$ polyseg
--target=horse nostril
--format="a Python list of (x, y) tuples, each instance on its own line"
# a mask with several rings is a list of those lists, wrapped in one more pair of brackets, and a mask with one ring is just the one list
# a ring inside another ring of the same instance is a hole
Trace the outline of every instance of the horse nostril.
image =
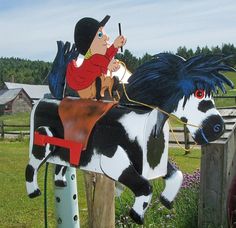
[(221, 124), (216, 124), (215, 126), (214, 124), (213, 131), (216, 133), (218, 133), (222, 131), (222, 127)]

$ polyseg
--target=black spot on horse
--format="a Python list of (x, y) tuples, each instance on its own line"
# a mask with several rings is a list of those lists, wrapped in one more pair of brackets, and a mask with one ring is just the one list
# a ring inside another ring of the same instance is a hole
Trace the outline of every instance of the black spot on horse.
[(53, 156), (57, 156), (62, 160), (66, 162), (69, 162), (70, 160), (70, 150), (66, 148), (56, 146), (54, 151), (53, 151), (51, 155)]
[(55, 170), (55, 174), (58, 175), (62, 167), (61, 165), (56, 165)]
[(45, 146), (33, 145), (33, 148), (32, 153), (36, 159), (41, 160), (43, 160), (45, 157)]
[(162, 131), (157, 138), (154, 138), (153, 134), (150, 135), (147, 145), (147, 160), (150, 166), (150, 167), (154, 169), (160, 162), (161, 157), (163, 153), (165, 145), (164, 135)]
[(28, 196), (31, 198), (34, 198), (41, 195), (41, 193), (39, 189), (36, 189), (32, 194), (31, 192)]
[(209, 110), (215, 108), (215, 107), (212, 101), (210, 100), (204, 100), (200, 102), (198, 106), (198, 108), (200, 111), (205, 113)]
[(63, 177), (64, 176), (66, 172), (67, 168), (68, 167), (64, 166), (62, 172)]
[(33, 182), (33, 178), (35, 169), (30, 165), (28, 164), (26, 168), (25, 177), (27, 182)]
[(147, 196), (151, 194), (152, 192), (152, 187), (148, 181), (148, 180), (143, 177), (137, 173), (137, 171), (131, 164), (129, 167), (124, 170), (118, 179), (118, 181), (126, 186), (132, 190), (136, 197), (143, 196), (141, 195)]
[(177, 170), (177, 169), (173, 164), (168, 161), (167, 169), (167, 173), (165, 177), (163, 177), (163, 179), (167, 179), (173, 175)]
[(185, 117), (182, 117), (180, 118), (182, 122), (187, 123), (188, 121), (189, 120)]
[(147, 201), (146, 203), (145, 201), (143, 204), (143, 209), (145, 209), (148, 205)]

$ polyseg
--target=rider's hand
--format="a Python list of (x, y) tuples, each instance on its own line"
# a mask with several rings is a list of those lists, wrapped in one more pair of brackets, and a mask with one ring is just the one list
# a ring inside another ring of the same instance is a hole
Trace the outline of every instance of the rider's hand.
[(111, 60), (108, 66), (108, 70), (112, 72), (114, 72), (118, 70), (120, 68), (119, 61), (118, 61), (114, 59), (112, 60)]
[(115, 48), (119, 48), (125, 45), (125, 44), (127, 40), (122, 34), (121, 36), (119, 36), (115, 39), (114, 43), (113, 43)]

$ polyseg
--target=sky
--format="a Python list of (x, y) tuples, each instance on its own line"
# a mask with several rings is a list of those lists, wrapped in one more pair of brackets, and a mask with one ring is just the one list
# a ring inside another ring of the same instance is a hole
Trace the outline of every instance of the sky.
[(165, 51), (171, 51), (175, 53), (179, 46), (185, 46), (194, 50), (198, 46), (202, 47), (206, 46), (210, 47), (218, 45), (220, 46), (224, 43), (230, 43), (236, 45), (236, 0), (126, 0), (55, 0), (0, 0), (0, 57), (17, 57), (27, 59), (36, 60), (53, 61), (57, 50), (56, 41), (58, 40), (74, 42), (74, 28), (77, 21), (84, 17), (91, 17), (100, 21), (108, 14), (111, 18), (105, 27), (105, 31), (109, 35), (111, 43), (118, 35), (118, 23), (122, 24), (122, 34), (128, 39), (125, 47), (135, 55), (140, 57), (146, 53), (155, 54)]

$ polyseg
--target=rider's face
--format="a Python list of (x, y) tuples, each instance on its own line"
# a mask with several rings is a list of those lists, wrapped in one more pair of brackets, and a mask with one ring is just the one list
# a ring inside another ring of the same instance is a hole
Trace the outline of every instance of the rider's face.
[(98, 54), (105, 55), (106, 51), (108, 47), (108, 42), (109, 38), (106, 34), (103, 28), (104, 27), (100, 27), (90, 47), (92, 54)]

